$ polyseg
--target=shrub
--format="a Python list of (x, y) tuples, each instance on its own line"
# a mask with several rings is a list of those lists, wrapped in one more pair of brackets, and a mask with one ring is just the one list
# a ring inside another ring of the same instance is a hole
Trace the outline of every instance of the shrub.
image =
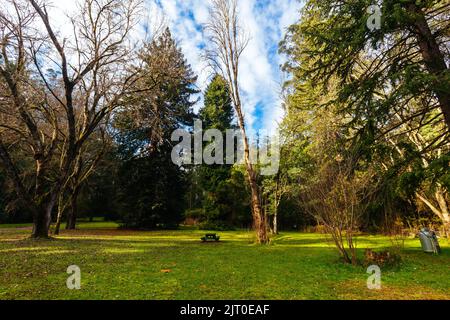
[(380, 252), (376, 252), (371, 249), (366, 249), (365, 251), (365, 255), (364, 264), (366, 267), (372, 265), (377, 265), (380, 267), (398, 267), (401, 263), (401, 257), (400, 255), (396, 253), (390, 252), (387, 250)]

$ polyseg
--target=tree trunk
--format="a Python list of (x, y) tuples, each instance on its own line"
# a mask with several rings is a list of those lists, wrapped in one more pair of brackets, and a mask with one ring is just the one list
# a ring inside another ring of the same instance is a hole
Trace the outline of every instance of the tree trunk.
[(443, 192), (442, 187), (439, 186), (436, 192), (435, 196), (441, 210), (442, 217), (442, 221), (444, 230), (445, 237), (449, 238), (450, 228), (450, 217), (448, 205)]
[(423, 12), (419, 9), (415, 3), (412, 3), (407, 6), (408, 11), (415, 16), (415, 20), (413, 26), (423, 60), (427, 69), (432, 75), (436, 77), (436, 82), (434, 88), (434, 92), (438, 99), (441, 110), (444, 116), (445, 122), (450, 130), (450, 85), (447, 80), (448, 70), (444, 57), (434, 36), (426, 20)]
[(78, 188), (76, 188), (76, 189), (72, 194), (70, 198), (70, 208), (67, 221), (66, 228), (68, 230), (75, 230), (76, 226), (76, 221), (78, 213), (78, 208), (77, 204), (78, 196)]
[(261, 244), (266, 244), (269, 240), (267, 233), (267, 229), (266, 220), (262, 210), (259, 193), (260, 194), (256, 179), (256, 174), (250, 162), (248, 142), (246, 136), (244, 136), (245, 144), (245, 154), (246, 165), (249, 183), (251, 190), (251, 202), (253, 218), (253, 222), (254, 226), (257, 236), (257, 242)]
[[(417, 197), (427, 206), (431, 209), (431, 211), (439, 217), (442, 222), (444, 228), (444, 232), (447, 238), (449, 234), (450, 218), (449, 220), (448, 208), (444, 198), (440, 199), (438, 199), (439, 188), (435, 195), (441, 209), (439, 209), (431, 203), (431, 201), (426, 198), (427, 197), (420, 195), (422, 194), (417, 193)], [(445, 209), (446, 210), (442, 211), (442, 205), (443, 207), (445, 202)], [(444, 201), (444, 203), (441, 202)]]
[(54, 235), (59, 235), (60, 231), (61, 220), (62, 214), (62, 210), (58, 209), (58, 211), (57, 220), (55, 224)]
[[(53, 209), (56, 192), (51, 193), (50, 197), (45, 197), (38, 205), (35, 200), (44, 194), (39, 183), (43, 165), (37, 159), (36, 170), (36, 185), (35, 198), (33, 198), (23, 184), (22, 185), (21, 177), (17, 169), (14, 165), (6, 147), (0, 139), (0, 159), (6, 172), (13, 182), (17, 196), (22, 203), (32, 210), (33, 214), (33, 229), (31, 238), (48, 238), (48, 233), (51, 220), (51, 213)], [(46, 198), (49, 198), (47, 203)]]
[(278, 234), (277, 219), (278, 211), (276, 207), (275, 210), (273, 217), (273, 232), (276, 236)]
[(60, 195), (58, 203), (58, 211), (57, 218), (55, 226), (54, 233), (55, 235), (59, 235), (62, 216), (64, 211), (65, 207), (63, 204), (63, 195)]
[(31, 238), (38, 239), (42, 238), (46, 239), (49, 238), (49, 232), (51, 221), (51, 214), (53, 210), (55, 204), (56, 194), (52, 194), (47, 204), (40, 207), (33, 216), (33, 228)]
[(48, 219), (47, 214), (47, 210), (43, 209), (45, 210), (39, 210), (39, 213), (33, 219), (33, 228), (31, 238), (37, 239), (42, 238), (48, 238), (49, 225), (48, 222), (51, 219)]
[[(264, 217), (259, 199), (259, 192), (255, 177), (249, 177), (251, 190), (252, 194), (251, 198), (253, 218), (254, 222), (254, 227), (257, 234), (257, 242), (263, 244), (268, 243), (267, 229), (265, 215)], [(251, 174), (249, 171), (249, 175)]]
[(244, 159), (246, 167), (247, 175), (251, 191), (251, 203), (253, 219), (253, 225), (255, 229), (257, 236), (257, 242), (261, 244), (265, 244), (269, 242), (269, 238), (268, 238), (266, 221), (261, 205), (260, 191), (257, 182), (256, 173), (251, 162), (250, 155), (250, 148), (245, 128), (245, 123), (242, 111), (240, 102), (240, 98), (237, 98), (235, 104), (235, 110), (238, 116), (238, 120), (239, 126), (241, 130), (244, 146)]

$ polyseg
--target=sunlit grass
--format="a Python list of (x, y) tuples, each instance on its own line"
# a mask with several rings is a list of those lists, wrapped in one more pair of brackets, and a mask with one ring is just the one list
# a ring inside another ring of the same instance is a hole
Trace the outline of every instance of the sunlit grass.
[[(27, 239), (31, 230), (12, 226), (0, 229), (0, 299), (450, 299), (450, 247), (448, 242), (441, 239), (443, 253), (438, 257), (421, 252), (419, 239), (406, 239), (402, 253), (403, 263), (399, 269), (382, 270), (382, 291), (368, 290), (366, 284), (368, 275), (363, 267), (340, 264), (336, 251), (321, 234), (286, 232), (274, 237), (268, 246), (254, 245), (254, 233), (246, 231), (235, 231), (219, 232), (222, 241), (218, 243), (201, 243), (200, 238), (206, 231), (184, 229), (176, 231), (140, 231), (116, 230), (118, 224), (107, 222), (81, 222), (77, 231), (63, 231), (61, 235), (51, 240), (35, 241)], [(363, 255), (364, 248), (380, 249), (392, 246), (390, 239), (382, 236), (363, 236), (358, 239), (359, 255)], [(73, 291), (66, 288), (67, 266), (77, 264), (82, 271), (82, 289)]]

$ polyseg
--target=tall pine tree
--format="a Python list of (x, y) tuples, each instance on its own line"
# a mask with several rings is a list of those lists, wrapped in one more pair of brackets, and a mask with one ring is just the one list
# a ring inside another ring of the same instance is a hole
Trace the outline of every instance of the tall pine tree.
[[(206, 224), (209, 227), (223, 227), (234, 223), (236, 212), (234, 208), (232, 199), (228, 199), (232, 193), (230, 191), (231, 186), (229, 181), (231, 177), (231, 171), (232, 165), (227, 165), (224, 158), (224, 164), (215, 164), (211, 165), (203, 164), (197, 168), (197, 175), (201, 189), (202, 207)], [(204, 100), (204, 106), (199, 112), (199, 117), (202, 122), (204, 130), (215, 129), (220, 130), (225, 138), (226, 129), (235, 129), (232, 123), (233, 119), (233, 111), (228, 84), (222, 76), (216, 74), (205, 91)]]
[(124, 224), (128, 227), (143, 228), (170, 227), (178, 224), (182, 218), (186, 181), (185, 173), (180, 167), (173, 163), (171, 157), (172, 145), (170, 139), (172, 132), (179, 128), (193, 125), (193, 112), (192, 108), (196, 101), (192, 99), (192, 95), (198, 93), (195, 84), (197, 78), (172, 37), (170, 32), (167, 28), (160, 37), (145, 46), (139, 56), (144, 67), (137, 69), (141, 79), (137, 82), (135, 93), (128, 97), (123, 111), (116, 116), (116, 126), (119, 131), (119, 155), (123, 162), (119, 169), (118, 186), (118, 197), (121, 204), (121, 212)]

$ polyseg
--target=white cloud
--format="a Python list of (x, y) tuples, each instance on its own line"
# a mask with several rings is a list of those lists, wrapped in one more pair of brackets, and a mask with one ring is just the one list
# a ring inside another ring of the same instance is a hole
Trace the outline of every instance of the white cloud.
[[(279, 67), (283, 62), (283, 58), (277, 54), (278, 44), (283, 37), (287, 27), (296, 21), (299, 16), (300, 4), (298, 0), (240, 0), (239, 5), (239, 12), (242, 24), (250, 36), (251, 40), (242, 58), (241, 65), (240, 82), (243, 93), (243, 103), (247, 124), (252, 128), (263, 128), (271, 131), (276, 128), (283, 115), (280, 96), (282, 78)], [(175, 36), (179, 41), (188, 60), (193, 66), (194, 70), (199, 76), (199, 85), (202, 90), (207, 86), (208, 73), (205, 64), (201, 59), (201, 46), (204, 40), (200, 26), (208, 20), (208, 2), (197, 0), (147, 0), (154, 3), (158, 3), (169, 18), (169, 24)]]
[[(239, 12), (242, 24), (251, 39), (249, 45), (244, 53), (241, 63), (240, 82), (243, 93), (243, 103), (247, 124), (251, 127), (263, 128), (270, 131), (275, 129), (283, 114), (279, 95), (282, 78), (279, 66), (283, 63), (283, 58), (277, 54), (279, 40), (283, 38), (286, 28), (298, 19), (301, 3), (297, 0), (240, 0), (239, 5)], [(208, 20), (208, 1), (200, 0), (146, 0), (146, 11), (144, 23), (158, 24), (163, 16), (182, 49), (187, 59), (194, 71), (199, 77), (198, 82), (200, 89), (205, 90), (209, 77), (209, 71), (201, 57), (202, 47), (205, 41), (201, 27)], [(75, 9), (74, 0), (59, 0), (52, 3), (68, 14)], [(64, 15), (55, 14), (55, 26), (60, 24), (63, 33)], [(143, 32), (135, 33), (143, 38)]]

